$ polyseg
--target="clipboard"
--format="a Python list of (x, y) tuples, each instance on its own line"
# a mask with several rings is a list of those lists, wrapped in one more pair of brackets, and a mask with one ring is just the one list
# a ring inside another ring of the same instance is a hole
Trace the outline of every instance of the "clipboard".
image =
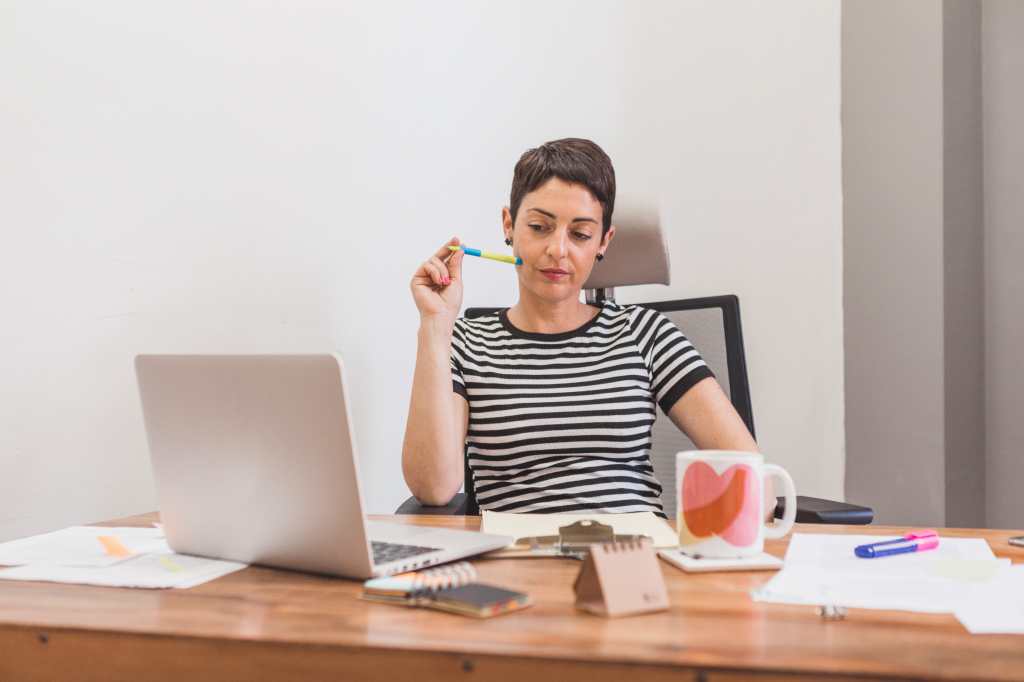
[(654, 546), (659, 549), (677, 547), (679, 543), (679, 536), (675, 529), (664, 519), (651, 512), (635, 512), (613, 513), (598, 512), (586, 513), (532, 513), (498, 512), (481, 509), (481, 532), (509, 536), (515, 539), (520, 539), (535, 536), (558, 535), (560, 527), (582, 520), (596, 521), (612, 528), (615, 533), (645, 535), (652, 538)]
[(558, 535), (535, 536), (519, 538), (514, 544), (504, 549), (488, 553), (488, 558), (562, 557), (583, 560), (589, 555), (591, 546), (609, 543), (636, 543), (646, 540), (649, 544), (652, 539), (645, 535), (615, 534), (611, 526), (592, 520), (580, 520), (565, 526), (560, 526)]

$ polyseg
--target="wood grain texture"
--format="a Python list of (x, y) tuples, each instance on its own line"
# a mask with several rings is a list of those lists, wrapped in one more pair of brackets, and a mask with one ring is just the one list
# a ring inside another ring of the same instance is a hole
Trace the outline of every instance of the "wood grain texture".
[[(572, 584), (581, 563), (566, 559), (479, 559), (474, 561), (482, 580), (532, 594), (535, 607), (485, 621), (358, 600), (361, 583), (254, 566), (190, 590), (139, 590), (39, 583), (0, 582), (0, 680), (101, 679), (337, 679), (450, 679), (468, 676), (481, 680), (546, 679), (599, 681), (643, 675), (644, 680), (676, 679), (735, 680), (764, 675), (763, 679), (966, 679), (1007, 680), (1024, 678), (1024, 636), (970, 636), (952, 616), (852, 609), (844, 621), (823, 622), (813, 607), (754, 603), (748, 592), (771, 577), (772, 572), (685, 574), (661, 562), (672, 608), (667, 612), (609, 620), (575, 610)], [(1005, 542), (1014, 531), (942, 530), (943, 537), (986, 537), (996, 554), (1024, 562), (1024, 551)], [(477, 528), (479, 517), (374, 517), (455, 528)], [(903, 528), (798, 525), (798, 532), (899, 533)], [(107, 522), (102, 525), (147, 525), (158, 517), (153, 514)], [(787, 543), (770, 540), (767, 550), (781, 557)]]

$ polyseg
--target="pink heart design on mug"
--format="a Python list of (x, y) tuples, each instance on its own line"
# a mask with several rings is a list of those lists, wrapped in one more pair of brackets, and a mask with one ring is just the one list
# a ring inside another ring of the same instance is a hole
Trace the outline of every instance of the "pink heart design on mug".
[(757, 498), (757, 477), (749, 466), (739, 464), (728, 467), (720, 476), (707, 462), (695, 461), (686, 468), (681, 487), (681, 496), (684, 520), (691, 533), (697, 537), (719, 536), (736, 546), (747, 546), (756, 540), (759, 520), (754, 503)]

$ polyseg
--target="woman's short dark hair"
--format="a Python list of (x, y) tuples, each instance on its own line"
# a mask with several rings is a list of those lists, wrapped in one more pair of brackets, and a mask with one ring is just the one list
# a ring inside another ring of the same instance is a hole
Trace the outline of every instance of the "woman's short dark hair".
[(610, 158), (597, 144), (587, 139), (575, 138), (566, 138), (545, 143), (524, 153), (515, 166), (510, 199), (510, 214), (514, 222), (523, 197), (541, 186), (554, 176), (564, 181), (585, 186), (601, 204), (603, 211), (603, 221), (602, 238), (609, 228), (614, 207), (616, 189), (614, 169)]

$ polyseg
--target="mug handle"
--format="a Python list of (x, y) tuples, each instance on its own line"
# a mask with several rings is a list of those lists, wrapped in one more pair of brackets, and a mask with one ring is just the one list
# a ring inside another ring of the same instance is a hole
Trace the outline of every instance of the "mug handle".
[(765, 539), (780, 539), (790, 532), (795, 522), (797, 509), (795, 486), (790, 474), (780, 466), (773, 464), (765, 464), (763, 469), (765, 477), (774, 476), (783, 481), (785, 490), (785, 505), (783, 517), (780, 524), (765, 525), (764, 535)]

